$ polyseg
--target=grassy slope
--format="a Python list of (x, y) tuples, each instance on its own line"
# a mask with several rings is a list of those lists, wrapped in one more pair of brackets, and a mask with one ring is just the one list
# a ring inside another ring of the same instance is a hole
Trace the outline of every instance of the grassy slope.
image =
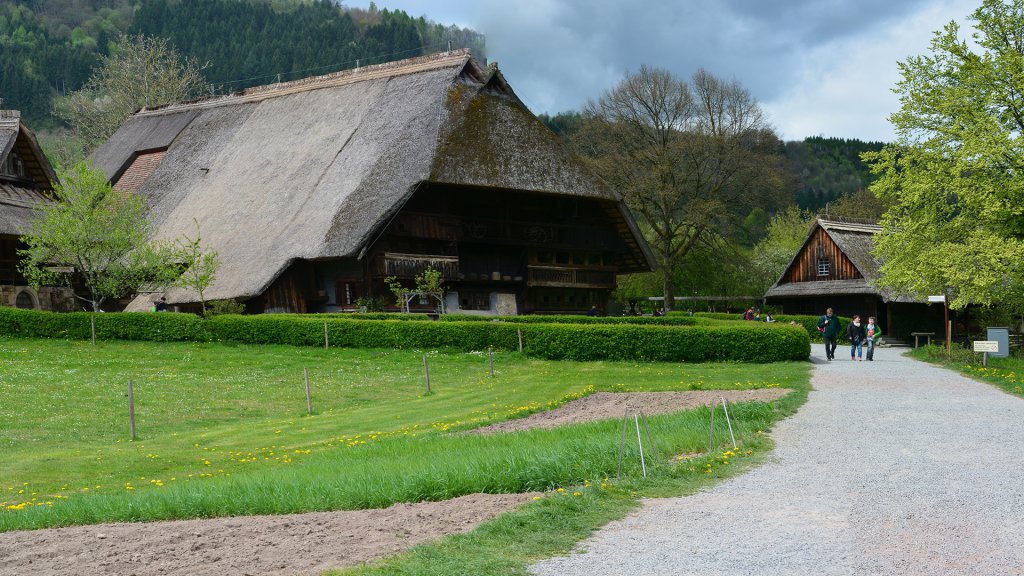
[[(94, 347), (82, 342), (0, 339), (0, 503), (0, 530), (75, 523), (380, 506), (391, 502), (443, 498), (474, 491), (513, 491), (570, 485), (614, 471), (614, 447), (619, 436), (615, 423), (585, 425), (569, 431), (541, 431), (482, 439), (453, 436), (445, 432), (529, 413), (595, 390), (659, 390), (727, 387), (806, 386), (807, 365), (574, 363), (531, 360), (515, 354), (496, 354), (497, 378), (488, 376), (486, 355), (429, 352), (433, 395), (424, 395), (421, 351), (329, 350), (271, 346), (254, 347), (201, 344), (107, 343)], [(690, 450), (706, 441), (707, 410), (651, 419), (654, 434), (670, 449)], [(128, 442), (126, 383), (134, 379), (140, 441)], [(315, 414), (306, 417), (302, 367), (310, 367)], [(771, 410), (751, 404), (748, 425), (741, 434), (772, 418)]]

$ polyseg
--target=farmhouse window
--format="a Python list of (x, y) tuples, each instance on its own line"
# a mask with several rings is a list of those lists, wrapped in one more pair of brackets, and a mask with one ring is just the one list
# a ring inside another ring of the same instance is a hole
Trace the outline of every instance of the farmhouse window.
[(26, 175), (24, 163), (16, 151), (12, 150), (6, 159), (0, 167), (0, 174), (18, 178), (24, 178)]
[(460, 305), (463, 310), (490, 310), (490, 300), (488, 292), (469, 291), (460, 292)]
[(830, 272), (830, 263), (829, 259), (825, 258), (819, 258), (817, 264), (817, 276), (829, 276)]
[(337, 283), (336, 288), (336, 295), (339, 305), (344, 306), (355, 306), (358, 299), (362, 296), (361, 291), (361, 281), (353, 279), (346, 279)]

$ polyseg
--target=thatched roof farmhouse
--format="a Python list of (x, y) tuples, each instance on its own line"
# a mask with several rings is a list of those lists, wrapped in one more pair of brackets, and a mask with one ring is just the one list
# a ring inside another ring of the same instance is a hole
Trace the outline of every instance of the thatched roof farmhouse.
[[(250, 89), (238, 94), (137, 112), (92, 156), (118, 189), (140, 193), (147, 199), (159, 240), (195, 235), (197, 220), (204, 245), (218, 252), (222, 265), (206, 298), (245, 300), (250, 311), (308, 312), (352, 309), (360, 297), (391, 297), (382, 284), (385, 276), (410, 279), (428, 266), (444, 271), (455, 308), (503, 313), (587, 310), (593, 303), (602, 308), (615, 284), (615, 273), (651, 270), (652, 257), (621, 197), (593, 176), (516, 96), (496, 67), (483, 67), (464, 50)], [(175, 288), (167, 293), (169, 303), (188, 306), (197, 295)], [(148, 309), (150, 296), (138, 298), (128, 309)]]
[(19, 112), (14, 110), (0, 110), (0, 305), (40, 309), (66, 309), (71, 305), (67, 291), (46, 287), (37, 291), (28, 286), (25, 279), (18, 270), (17, 250), (22, 247), (18, 237), (27, 232), (36, 209), (50, 200), (47, 195), (52, 189), (51, 183), (56, 180), (56, 174), (38, 144), (35, 135), (22, 120)]
[(811, 228), (807, 238), (780, 278), (765, 294), (765, 302), (791, 314), (823, 314), (826, 308), (832, 307), (836, 314), (843, 316), (859, 315), (866, 320), (870, 316), (875, 316), (884, 333), (896, 337), (906, 337), (913, 331), (941, 331), (943, 309), (935, 306), (930, 307), (922, 300), (892, 293), (877, 287), (875, 282), (879, 276), (879, 263), (873, 255), (874, 237), (882, 228), (875, 223), (851, 220), (844, 221), (819, 218)]

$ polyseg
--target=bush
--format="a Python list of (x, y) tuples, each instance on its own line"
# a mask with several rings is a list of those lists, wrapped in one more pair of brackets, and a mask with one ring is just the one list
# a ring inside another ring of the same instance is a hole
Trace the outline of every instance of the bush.
[(242, 314), (245, 308), (245, 304), (231, 299), (227, 299), (225, 300), (216, 300), (207, 303), (206, 312), (206, 317), (228, 314)]

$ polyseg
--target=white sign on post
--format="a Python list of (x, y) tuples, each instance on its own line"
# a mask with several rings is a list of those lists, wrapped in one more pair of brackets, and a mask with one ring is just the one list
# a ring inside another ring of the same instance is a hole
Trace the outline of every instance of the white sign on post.
[(928, 302), (931, 303), (944, 303), (945, 301), (945, 296), (943, 295), (929, 295), (928, 298)]
[(999, 352), (999, 341), (973, 341), (973, 352), (983, 352), (994, 353)]

